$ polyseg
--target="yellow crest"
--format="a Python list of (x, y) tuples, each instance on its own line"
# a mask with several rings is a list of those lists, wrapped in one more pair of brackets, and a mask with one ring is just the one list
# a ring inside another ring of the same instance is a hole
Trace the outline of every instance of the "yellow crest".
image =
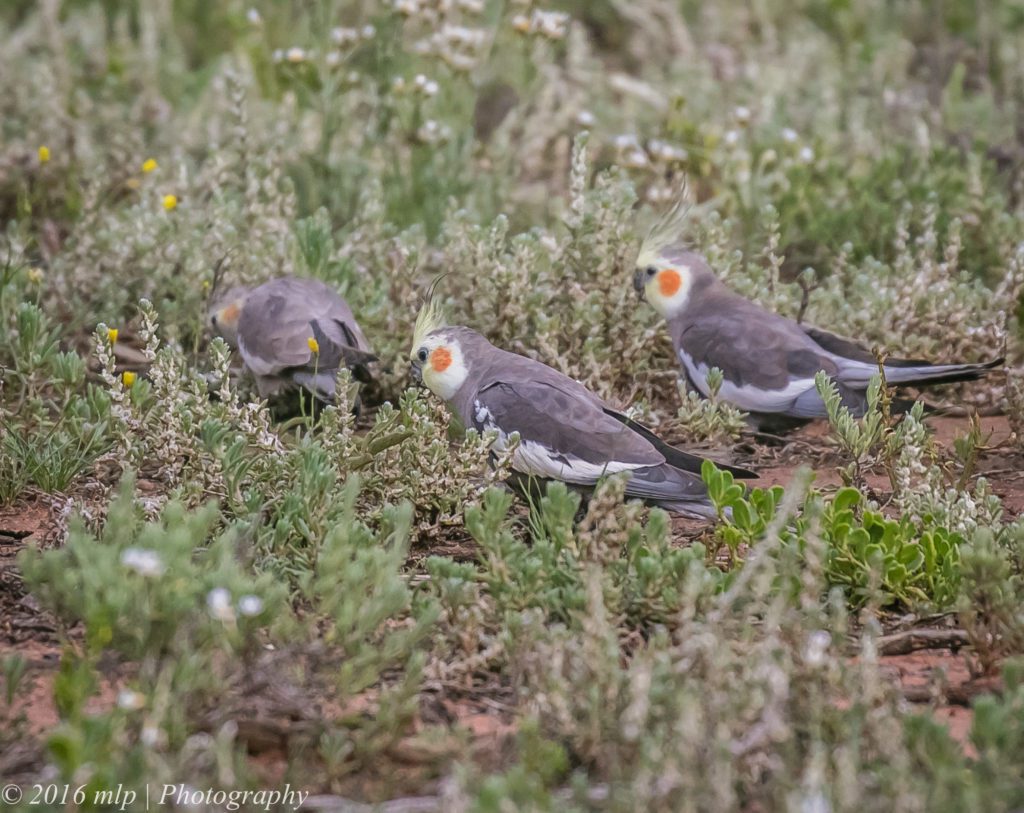
[(683, 231), (693, 206), (687, 199), (687, 186), (684, 182), (674, 203), (663, 215), (656, 220), (641, 244), (636, 263), (637, 267), (644, 267), (650, 265), (657, 265), (664, 249), (683, 243)]
[(432, 282), (417, 316), (414, 329), (413, 342), (410, 355), (414, 356), (418, 348), (428, 334), (446, 325), (442, 304), (435, 299), (435, 293), (438, 283), (448, 274), (442, 274)]

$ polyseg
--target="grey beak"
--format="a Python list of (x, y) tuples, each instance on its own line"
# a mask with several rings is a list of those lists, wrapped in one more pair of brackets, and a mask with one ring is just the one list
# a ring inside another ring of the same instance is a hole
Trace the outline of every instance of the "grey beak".
[(410, 375), (416, 384), (422, 384), (422, 371), (420, 366), (414, 362), (410, 364)]
[(645, 273), (641, 270), (635, 270), (633, 277), (633, 286), (638, 295), (638, 299), (645, 300)]

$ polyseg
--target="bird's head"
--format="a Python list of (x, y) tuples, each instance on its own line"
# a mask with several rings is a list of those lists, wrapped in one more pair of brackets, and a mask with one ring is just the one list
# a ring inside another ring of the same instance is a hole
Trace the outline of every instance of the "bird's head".
[(211, 302), (208, 313), (209, 323), (214, 332), (224, 338), (227, 343), (233, 347), (237, 346), (238, 323), (247, 298), (249, 294), (249, 289), (241, 286), (237, 286), (225, 291)]
[(439, 280), (435, 280), (417, 317), (410, 354), (411, 374), (418, 382), (422, 382), (434, 394), (446, 401), (451, 400), (464, 383), (469, 373), (467, 346), (477, 334), (466, 328), (446, 326), (442, 307), (433, 295)]
[(700, 255), (688, 249), (683, 239), (691, 209), (682, 193), (673, 206), (656, 221), (641, 244), (633, 274), (633, 286), (640, 298), (645, 299), (666, 319), (671, 319), (683, 310), (688, 303), (695, 281), (701, 276), (712, 274), (706, 263)]
[(411, 356), (412, 370), (413, 376), (424, 384), (434, 394), (446, 401), (451, 400), (462, 386), (469, 373), (468, 361), (465, 347), (460, 338), (458, 329), (442, 328), (429, 333), (414, 344)]
[(659, 251), (642, 251), (637, 259), (633, 280), (634, 288), (640, 297), (647, 300), (661, 316), (669, 320), (679, 313), (688, 303), (695, 279), (703, 273), (709, 273), (705, 261), (694, 252), (679, 247), (663, 249)]

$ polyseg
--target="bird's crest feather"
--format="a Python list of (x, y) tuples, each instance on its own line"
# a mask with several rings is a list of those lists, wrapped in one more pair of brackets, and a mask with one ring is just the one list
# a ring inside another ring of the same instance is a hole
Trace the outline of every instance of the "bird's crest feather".
[(446, 322), (442, 305), (435, 297), (437, 285), (447, 274), (442, 274), (433, 280), (427, 292), (426, 296), (417, 316), (414, 329), (412, 352), (414, 353), (425, 338), (432, 332), (445, 326)]
[(657, 264), (665, 249), (682, 244), (685, 225), (693, 205), (687, 198), (687, 187), (684, 183), (671, 207), (655, 222), (642, 242), (636, 263), (638, 267)]

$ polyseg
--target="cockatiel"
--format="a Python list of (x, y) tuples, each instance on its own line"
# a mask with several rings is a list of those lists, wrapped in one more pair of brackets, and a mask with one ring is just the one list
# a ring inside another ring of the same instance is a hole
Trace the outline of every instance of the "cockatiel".
[[(645, 428), (610, 407), (581, 384), (542, 363), (495, 347), (479, 333), (467, 327), (444, 326), (438, 309), (428, 302), (418, 317), (411, 354), (412, 374), (449, 405), (467, 428), (497, 431), (496, 451), (506, 449), (510, 434), (518, 432), (521, 440), (513, 455), (512, 469), (523, 475), (558, 480), (577, 486), (594, 486), (603, 476), (629, 471), (625, 494), (688, 516), (712, 517), (716, 516), (699, 473), (703, 459), (669, 446)], [(743, 469), (721, 466), (739, 476), (755, 476)]]
[[(676, 242), (677, 223), (670, 214), (645, 240), (638, 255), (633, 281), (635, 290), (666, 319), (675, 351), (690, 385), (706, 397), (708, 393), (707, 374), (712, 367), (720, 369), (724, 377), (718, 396), (750, 414), (754, 425), (790, 424), (827, 415), (825, 404), (816, 389), (815, 375), (824, 370), (834, 381), (845, 405), (859, 417), (867, 408), (866, 393), (871, 377), (879, 372), (874, 355), (856, 342), (775, 314), (735, 293), (716, 278), (704, 258)], [(974, 380), (1003, 363), (1003, 358), (985, 363), (933, 364), (923, 360), (887, 359), (884, 368), (888, 384), (915, 386)]]
[(239, 352), (246, 366), (254, 375), (260, 395), (265, 398), (283, 387), (299, 385), (326, 402), (334, 401), (337, 373), (341, 366), (349, 367), (356, 381), (371, 381), (370, 365), (376, 359), (348, 304), (332, 288), (318, 280), (283, 276), (253, 288), (235, 287), (216, 297), (209, 313), (212, 328)]

